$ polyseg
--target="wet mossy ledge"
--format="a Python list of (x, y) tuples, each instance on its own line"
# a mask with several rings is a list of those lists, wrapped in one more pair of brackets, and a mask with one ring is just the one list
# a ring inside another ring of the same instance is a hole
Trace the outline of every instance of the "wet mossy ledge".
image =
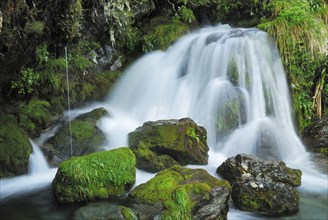
[(64, 161), (59, 165), (58, 170), (54, 179), (53, 182), (54, 193), (57, 200), (64, 203), (71, 203), (85, 201), (91, 201), (97, 199), (122, 196), (134, 185), (136, 178), (136, 170), (135, 166), (136, 162), (133, 152), (128, 148), (124, 147), (108, 151), (98, 152), (79, 157), (73, 157), (68, 160)]

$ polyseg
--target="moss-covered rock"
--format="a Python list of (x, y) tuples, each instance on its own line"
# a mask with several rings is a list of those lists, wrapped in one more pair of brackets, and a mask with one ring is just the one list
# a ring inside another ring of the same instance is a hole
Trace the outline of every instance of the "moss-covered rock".
[(133, 132), (129, 133), (128, 137), (129, 141), (129, 146), (135, 154), (137, 159), (137, 167), (151, 172), (157, 172), (176, 164), (184, 165), (191, 164), (207, 164), (208, 156), (207, 134), (205, 129), (197, 124), (189, 118), (185, 118), (178, 120), (161, 120), (154, 122), (146, 122), (140, 127)]
[(50, 124), (54, 117), (51, 116), (51, 106), (49, 102), (42, 100), (38, 100), (34, 99), (36, 100), (32, 100), (27, 104), (28, 105), (21, 103), (19, 111), (19, 125), (32, 137), (37, 137), (41, 132), (41, 130), (45, 129), (50, 126)]
[(129, 148), (120, 148), (113, 150), (95, 153), (79, 157), (74, 157), (61, 163), (58, 168), (55, 178), (53, 181), (54, 192), (58, 201), (68, 203), (93, 200), (98, 198), (119, 197), (124, 195), (128, 189), (132, 187), (135, 182), (136, 174), (135, 162), (136, 164), (135, 156)]
[(142, 48), (143, 52), (147, 52), (155, 50), (165, 50), (175, 41), (189, 30), (188, 25), (178, 20), (174, 20), (161, 16), (152, 18), (147, 26), (146, 24), (143, 32), (147, 33), (142, 37)]
[(28, 162), (30, 154), (32, 151), (32, 147), (25, 132), (18, 125), (17, 121), (13, 116), (9, 115), (1, 115), (0, 122), (0, 178), (23, 174), (27, 173), (28, 167)]
[(97, 121), (103, 116), (109, 114), (104, 108), (99, 108), (87, 113), (80, 116), (71, 122), (72, 144), (72, 153), (70, 147), (70, 128), (67, 122), (54, 137), (50, 138), (42, 147), (44, 151), (46, 156), (56, 165), (56, 161), (61, 161), (66, 159), (72, 156), (79, 156), (98, 151), (101, 149), (101, 145), (105, 142), (105, 136), (101, 130), (97, 126)]
[(202, 169), (193, 169), (181, 167), (176, 165), (159, 173), (153, 178), (147, 182), (136, 187), (129, 195), (134, 204), (132, 208), (136, 214), (141, 219), (151, 219), (158, 215), (163, 219), (226, 219), (226, 215), (228, 210), (228, 202), (231, 188), (228, 182), (215, 178)]
[(256, 212), (269, 215), (278, 215), (291, 214), (297, 212), (299, 208), (299, 195), (295, 188), (296, 187), (301, 185), (301, 170), (288, 168), (283, 161), (263, 161), (253, 155), (239, 154), (235, 157), (229, 158), (218, 167), (217, 172), (219, 174), (229, 181), (232, 186), (232, 198), (237, 208), (246, 211)]

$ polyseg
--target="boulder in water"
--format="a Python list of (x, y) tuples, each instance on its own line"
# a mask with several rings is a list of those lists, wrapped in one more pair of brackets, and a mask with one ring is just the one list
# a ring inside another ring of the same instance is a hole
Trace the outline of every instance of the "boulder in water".
[(228, 202), (230, 198), (231, 187), (227, 181), (215, 178), (202, 169), (193, 169), (181, 167), (176, 165), (159, 173), (153, 178), (147, 182), (136, 187), (129, 195), (130, 201), (132, 204), (131, 210), (132, 209), (139, 219), (154, 219), (155, 216), (160, 216), (160, 219), (226, 219), (228, 208)]
[(207, 133), (204, 127), (198, 126), (194, 121), (189, 118), (184, 118), (179, 120), (161, 120), (153, 122), (146, 122), (128, 135), (129, 141), (129, 146), (135, 154), (137, 159), (137, 167), (150, 172), (157, 172), (177, 164), (183, 165), (192, 164), (207, 164), (208, 160), (208, 156)]
[(129, 148), (119, 148), (109, 151), (99, 152), (79, 157), (74, 157), (68, 160), (64, 161), (59, 165), (58, 170), (54, 179), (53, 184), (55, 195), (58, 201), (68, 203), (93, 200), (98, 198), (119, 197), (124, 195), (128, 189), (132, 187), (135, 182), (136, 174), (135, 162), (136, 164), (135, 156)]
[(239, 154), (235, 157), (230, 157), (217, 168), (217, 173), (229, 181), (232, 186), (232, 198), (236, 206), (243, 211), (248, 211), (260, 213), (268, 215), (278, 215), (289, 214), (297, 212), (299, 208), (299, 196), (295, 188), (296, 187), (301, 185), (301, 176), (302, 174), (300, 170), (288, 168), (283, 161), (263, 161), (253, 155)]
[[(72, 140), (72, 150), (73, 156), (79, 156), (95, 152), (100, 150), (101, 145), (105, 142), (105, 136), (103, 132), (97, 127), (97, 121), (103, 116), (109, 114), (106, 110), (102, 108), (98, 108), (88, 113), (80, 115), (80, 116), (71, 122)], [(69, 125), (67, 122), (60, 130), (42, 146), (46, 156), (48, 157), (53, 165), (58, 165), (58, 163), (69, 158), (71, 156), (70, 141), (70, 136)]]

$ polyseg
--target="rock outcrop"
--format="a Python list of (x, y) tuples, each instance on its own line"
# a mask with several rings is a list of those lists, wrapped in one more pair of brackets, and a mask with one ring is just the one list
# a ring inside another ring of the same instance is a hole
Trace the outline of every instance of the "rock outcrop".
[(181, 167), (176, 165), (159, 173), (153, 178), (147, 182), (136, 187), (129, 195), (132, 204), (131, 208), (139, 219), (152, 219), (156, 216), (162, 219), (226, 219), (228, 208), (228, 202), (230, 198), (230, 192), (231, 188), (228, 182), (224, 180), (220, 180), (210, 175), (203, 169), (193, 169)]
[(135, 182), (136, 175), (135, 160), (135, 156), (129, 148), (119, 148), (113, 150), (95, 153), (79, 157), (74, 157), (61, 163), (53, 181), (53, 186), (56, 199), (61, 202), (65, 203), (69, 203), (94, 200), (98, 198), (119, 197), (124, 195), (128, 189), (132, 187)]
[(301, 185), (301, 176), (302, 174), (300, 170), (288, 168), (283, 161), (264, 161), (252, 155), (238, 154), (237, 156), (229, 158), (218, 167), (217, 173), (229, 181), (232, 186), (232, 198), (235, 205), (241, 210), (255, 212), (268, 215), (278, 215), (291, 214), (297, 212), (299, 208), (299, 195), (295, 188), (296, 187)]
[(137, 159), (137, 167), (150, 172), (157, 172), (177, 164), (183, 165), (192, 164), (207, 164), (208, 158), (208, 150), (209, 150), (206, 139), (207, 137), (207, 132), (203, 127), (195, 125), (197, 124), (189, 118), (185, 118), (178, 120), (162, 120), (154, 122), (146, 122), (128, 135), (129, 141), (129, 146), (135, 154)]

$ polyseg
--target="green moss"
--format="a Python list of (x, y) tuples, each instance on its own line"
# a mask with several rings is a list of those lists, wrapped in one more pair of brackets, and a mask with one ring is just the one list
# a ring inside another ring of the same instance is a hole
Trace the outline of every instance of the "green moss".
[(0, 121), (1, 126), (0, 127), (0, 178), (27, 173), (28, 164), (28, 160), (31, 152), (32, 152), (32, 148), (29, 142), (28, 137), (24, 131), (19, 127), (14, 117), (10, 115), (2, 115)]
[(51, 107), (49, 102), (42, 100), (31, 100), (27, 105), (23, 103), (21, 103), (19, 113), (19, 125), (23, 128), (32, 136), (37, 136), (40, 132), (43, 129), (47, 128), (50, 124), (51, 118), (52, 120), (51, 113)]
[(109, 196), (120, 196), (124, 195), (126, 189), (130, 187), (134, 184), (136, 175), (135, 164), (136, 163), (134, 155), (130, 149), (126, 148), (120, 148), (109, 151), (95, 153), (80, 157), (74, 157), (60, 164), (55, 178), (53, 182), (56, 198), (62, 202), (70, 202), (92, 200), (96, 198), (106, 198)]
[(176, 40), (188, 31), (188, 29), (189, 29), (187, 25), (179, 21), (172, 21), (162, 18), (161, 19), (157, 19), (162, 22), (158, 24), (157, 21), (153, 22), (152, 26), (154, 27), (148, 34), (143, 37), (142, 49), (144, 52), (148, 52), (154, 50), (165, 50)]
[(207, 174), (207, 171), (199, 169), (195, 170), (178, 166), (176, 165), (159, 173), (152, 179), (147, 182), (136, 187), (130, 194), (133, 197), (139, 201), (146, 204), (152, 204), (160, 202), (164, 205), (165, 209), (161, 217), (164, 219), (191, 219), (191, 213), (197, 202), (210, 199), (210, 192), (213, 187), (224, 186), (231, 190), (230, 184), (227, 181), (219, 180)]
[(138, 218), (131, 209), (128, 208), (123, 206), (119, 206), (120, 210), (124, 220), (138, 220)]

